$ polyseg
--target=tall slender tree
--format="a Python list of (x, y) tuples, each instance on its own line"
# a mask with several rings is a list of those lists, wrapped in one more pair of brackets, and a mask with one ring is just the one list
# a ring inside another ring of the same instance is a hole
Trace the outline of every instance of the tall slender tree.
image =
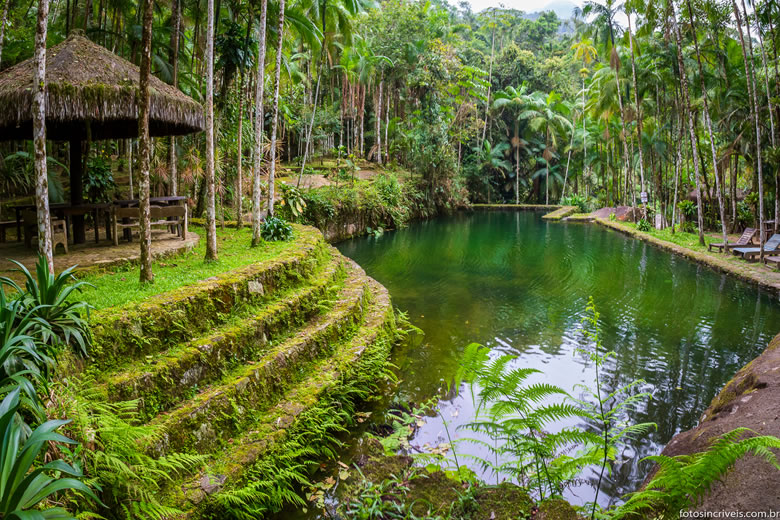
[(139, 142), (138, 146), (140, 175), (139, 186), (140, 234), (141, 263), (140, 270), (140, 283), (151, 283), (155, 279), (152, 270), (151, 245), (150, 207), (150, 179), (151, 143), (149, 129), (150, 99), (149, 87), (151, 72), (151, 60), (153, 9), (153, 0), (144, 0), (143, 9), (142, 50), (140, 72), (140, 89), (138, 130), (139, 136)]
[(277, 134), (279, 115), (279, 103), (284, 34), (285, 0), (280, 0), (279, 6), (278, 37), (276, 56), (276, 62), (274, 86), (274, 92), (272, 118), (272, 126), (270, 144), (269, 163), (268, 198), (268, 215), (273, 217), (274, 213), (275, 181), (275, 175), (277, 139)]
[(49, 200), (46, 141), (46, 118), (45, 114), (46, 104), (46, 46), (49, 5), (48, 0), (39, 0), (35, 41), (34, 62), (34, 89), (32, 107), (35, 183), (39, 253), (46, 258), (49, 271), (54, 274)]
[(207, 0), (207, 7), (206, 66), (206, 165), (205, 169), (207, 186), (206, 227), (207, 237), (205, 259), (209, 261), (216, 261), (218, 257), (216, 233), (215, 184), (214, 100), (214, 27), (215, 21), (214, 0)]
[(694, 168), (696, 198), (697, 200), (697, 218), (699, 241), (700, 245), (705, 245), (701, 190), (700, 183), (700, 167), (696, 133), (694, 120), (689, 95), (689, 85), (682, 52), (682, 42), (681, 31), (676, 18), (674, 3), (670, 1), (673, 26), (673, 30), (675, 35), (677, 46), (678, 67), (683, 104), (683, 109), (687, 112), (692, 157)]
[[(169, 56), (171, 67), (171, 84), (178, 89), (178, 70), (181, 15), (181, 0), (173, 0), (171, 7), (172, 12), (171, 21), (170, 52)], [(169, 143), (169, 153), (168, 162), (170, 182), (170, 194), (174, 196), (178, 195), (178, 182), (177, 161), (176, 144), (177, 140), (175, 136), (171, 136)]]
[[(696, 31), (695, 15), (692, 6), (691, 0), (686, 0), (691, 26), (692, 37), (698, 66), (700, 88), (702, 92), (703, 100), (703, 107), (705, 123), (708, 131), (713, 165), (713, 173), (714, 173), (721, 225), (723, 244), (728, 243), (725, 211), (722, 193), (720, 187), (720, 178), (718, 168), (718, 160), (716, 148), (714, 132), (710, 114), (707, 90), (704, 81), (704, 74)], [(723, 248), (725, 254), (728, 254), (728, 248)]]
[(266, 44), (267, 0), (262, 0), (260, 17), (257, 34), (258, 46), (258, 53), (255, 83), (255, 108), (254, 119), (255, 123), (254, 134), (253, 172), (252, 239), (252, 246), (258, 246), (262, 241), (260, 230), (261, 220), (261, 208), (262, 204), (261, 193), (262, 137), (263, 139), (264, 111), (263, 104)]

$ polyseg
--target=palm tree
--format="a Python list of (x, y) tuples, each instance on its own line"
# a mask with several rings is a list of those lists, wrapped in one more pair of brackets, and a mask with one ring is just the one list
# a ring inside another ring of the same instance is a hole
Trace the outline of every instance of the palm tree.
[(278, 35), (276, 58), (276, 65), (274, 85), (274, 94), (272, 120), (269, 161), (268, 208), (269, 217), (274, 215), (275, 178), (276, 148), (277, 136), (277, 131), (279, 115), (279, 102), (284, 34), (285, 0), (280, 0), (279, 6)]
[(207, 238), (205, 258), (208, 262), (218, 260), (216, 233), (215, 188), (215, 161), (214, 138), (214, 102), (213, 98), (214, 82), (214, 0), (207, 0), (207, 7), (206, 66), (206, 168), (205, 168), (207, 188), (206, 229)]
[[(171, 66), (171, 84), (178, 89), (178, 72), (179, 50), (180, 31), (181, 21), (181, 0), (172, 0), (171, 11), (172, 11), (169, 59)], [(175, 197), (178, 193), (178, 178), (177, 167), (176, 140), (176, 136), (171, 136), (169, 142), (169, 154), (168, 163), (170, 182), (170, 194)]]
[(252, 242), (253, 248), (262, 242), (260, 227), (261, 199), (261, 181), (262, 145), (264, 115), (263, 104), (266, 44), (267, 0), (262, 0), (260, 17), (257, 34), (258, 46), (258, 56), (256, 64), (256, 77), (255, 106), (254, 119), (255, 123), (254, 134), (253, 171)]
[(543, 154), (546, 164), (545, 191), (545, 204), (549, 204), (549, 181), (550, 161), (552, 160), (554, 151), (558, 148), (560, 139), (565, 138), (567, 130), (572, 132), (572, 124), (565, 116), (569, 109), (562, 103), (560, 95), (552, 91), (546, 96), (541, 92), (535, 92), (528, 97), (528, 107), (519, 115), (520, 119), (527, 120), (530, 129), (544, 135), (545, 146)]
[(501, 143), (493, 147), (489, 141), (483, 141), (482, 148), (473, 147), (473, 151), (477, 154), (478, 167), (477, 171), (482, 175), (482, 180), (485, 185), (487, 192), (487, 199), (490, 203), (490, 192), (489, 188), (491, 175), (498, 173), (505, 177), (505, 172), (511, 170), (511, 164), (504, 158), (509, 149), (508, 143)]
[(581, 59), (583, 66), (580, 70), (580, 74), (582, 79), (581, 97), (582, 103), (582, 120), (583, 142), (583, 169), (585, 169), (587, 162), (587, 141), (586, 120), (585, 95), (586, 91), (585, 80), (589, 73), (588, 67), (597, 57), (597, 52), (593, 44), (592, 39), (583, 37), (580, 41), (571, 46), (575, 51), (575, 59)]
[(699, 241), (700, 245), (705, 245), (703, 230), (704, 226), (702, 209), (702, 205), (700, 181), (700, 171), (701, 171), (696, 132), (689, 91), (689, 85), (682, 52), (682, 42), (681, 31), (674, 12), (674, 6), (672, 2), (671, 13), (674, 33), (677, 45), (678, 64), (680, 83), (680, 89), (682, 94), (683, 108), (687, 114), (691, 147), (691, 153), (693, 158), (696, 192), (697, 204), (697, 218)]
[[(623, 7), (622, 3), (616, 4), (614, 0), (606, 0), (605, 5), (594, 1), (587, 1), (582, 11), (585, 16), (595, 15), (593, 22), (596, 37), (602, 39), (605, 49), (610, 53), (610, 66), (614, 72), (614, 76), (616, 84), (615, 94), (618, 102), (621, 127), (621, 139), (623, 147), (623, 161), (626, 168), (626, 185), (628, 185), (632, 163), (629, 155), (625, 118), (619, 74), (621, 65), (620, 58), (615, 42), (615, 36), (621, 26), (616, 22), (616, 17)], [(632, 206), (634, 200), (632, 196)]]
[[(32, 106), (35, 183), (39, 249), (40, 254), (46, 258), (49, 271), (54, 274), (50, 217), (46, 146), (45, 107), (46, 45), (49, 4), (47, 0), (39, 0), (35, 43), (34, 66), (34, 81), (35, 89)], [(7, 0), (5, 8), (6, 12), (10, 0)], [(5, 15), (3, 21), (3, 30), (5, 23)]]
[[(745, 38), (742, 31), (742, 24), (740, 11), (735, 0), (731, 1), (737, 25), (737, 29), (742, 51), (752, 117), (755, 125), (755, 137), (756, 147), (755, 151), (757, 166), (756, 171), (758, 183), (759, 197), (759, 223), (760, 243), (764, 244), (766, 238), (764, 226), (764, 194), (762, 160), (761, 147), (761, 127), (759, 119), (759, 108), (756, 91), (757, 89), (753, 67), (753, 57), (752, 44), (750, 40), (749, 26), (747, 29), (748, 33), (748, 44), (745, 43)], [(760, 261), (763, 261), (763, 246), (760, 252)]]
[[(700, 86), (703, 98), (703, 109), (705, 122), (708, 130), (714, 172), (721, 224), (723, 244), (728, 243), (724, 204), (720, 187), (720, 178), (718, 170), (718, 160), (713, 129), (710, 114), (707, 91), (704, 81), (704, 73), (701, 60), (696, 29), (694, 12), (690, 0), (686, 0), (690, 21), (691, 19), (691, 31), (697, 60), (699, 76)], [(728, 254), (728, 251), (724, 247), (724, 253)]]
[[(509, 106), (516, 109), (520, 109), (528, 103), (526, 92), (527, 87), (525, 84), (518, 90), (511, 86), (508, 87), (504, 90), (497, 92), (493, 104), (493, 109), (498, 109)], [(520, 204), (519, 197), (519, 185), (520, 171), (519, 173), (520, 159), (519, 152), (525, 141), (519, 136), (519, 124), (520, 120), (519, 113), (514, 116), (514, 135), (510, 142), (515, 152), (515, 184), (516, 204)]]

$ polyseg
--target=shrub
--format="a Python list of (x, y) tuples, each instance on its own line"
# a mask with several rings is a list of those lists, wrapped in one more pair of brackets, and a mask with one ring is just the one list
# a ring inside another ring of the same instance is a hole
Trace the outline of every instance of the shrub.
[(285, 241), (291, 239), (293, 235), (292, 226), (280, 217), (270, 216), (261, 224), (261, 235), (264, 240), (273, 241)]
[(647, 219), (643, 218), (637, 222), (637, 229), (640, 231), (645, 232), (649, 232), (652, 228), (651, 224), (650, 223)]
[(588, 202), (583, 195), (574, 194), (576, 195), (571, 195), (563, 199), (562, 202), (563, 205), (573, 206), (577, 206), (579, 213), (587, 213), (589, 210), (589, 206)]

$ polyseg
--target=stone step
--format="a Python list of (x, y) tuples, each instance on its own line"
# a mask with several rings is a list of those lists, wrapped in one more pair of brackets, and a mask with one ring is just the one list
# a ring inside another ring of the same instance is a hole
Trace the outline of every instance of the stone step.
[[(251, 478), (251, 470), (261, 461), (274, 462), (269, 459), (286, 451), (285, 443), (294, 441), (316, 448), (318, 440), (308, 438), (314, 417), (326, 416), (329, 420), (338, 413), (332, 409), (334, 399), (361, 399), (382, 380), (386, 360), (395, 340), (395, 326), (393, 309), (386, 289), (370, 278), (367, 284), (369, 295), (364, 321), (355, 332), (335, 346), (332, 355), (316, 362), (308, 377), (286, 391), (280, 401), (254, 414), (246, 432), (218, 451), (202, 471), (168, 490), (169, 504), (186, 512), (180, 518), (200, 518), (200, 513), (207, 504), (211, 513), (221, 514), (212, 496), (244, 486)], [(301, 463), (317, 463), (317, 460), (302, 460)], [(341, 429), (350, 424), (340, 424)]]
[(323, 304), (335, 298), (347, 274), (344, 262), (333, 259), (318, 272), (312, 275), (306, 285), (282, 291), (273, 300), (258, 307), (252, 306), (235, 315), (233, 319), (207, 336), (195, 339), (143, 360), (137, 360), (122, 370), (109, 376), (106, 383), (108, 401), (138, 400), (142, 419), (147, 420), (164, 411), (168, 410), (238, 365), (256, 359), (292, 330), (302, 326), (323, 310)]
[(368, 295), (368, 278), (360, 267), (349, 261), (347, 278), (338, 296), (338, 303), (327, 313), (317, 317), (303, 329), (295, 332), (286, 340), (271, 348), (255, 361), (249, 361), (226, 374), (222, 379), (172, 410), (159, 415), (149, 424), (162, 426), (163, 437), (150, 451), (160, 455), (173, 451), (210, 453), (241, 431), (252, 421), (253, 411), (272, 405), (286, 390), (308, 375), (308, 368), (316, 360), (330, 355), (335, 344), (356, 329), (362, 322)]
[(296, 230), (301, 246), (266, 261), (253, 264), (135, 303), (101, 310), (93, 313), (90, 319), (94, 338), (90, 362), (102, 370), (118, 367), (129, 359), (138, 359), (160, 352), (194, 337), (205, 334), (228, 319), (234, 308), (243, 305), (258, 305), (272, 298), (275, 293), (304, 284), (310, 275), (333, 258), (333, 249), (325, 243), (320, 232), (307, 226)]

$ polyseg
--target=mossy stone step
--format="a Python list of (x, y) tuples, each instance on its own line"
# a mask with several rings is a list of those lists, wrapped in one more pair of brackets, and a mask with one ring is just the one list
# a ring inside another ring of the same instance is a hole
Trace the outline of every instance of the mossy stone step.
[[(386, 289), (370, 278), (368, 284), (370, 302), (362, 324), (352, 336), (339, 343), (332, 356), (317, 362), (309, 377), (286, 392), (282, 400), (264, 411), (257, 414), (248, 432), (220, 450), (200, 473), (169, 489), (169, 504), (186, 512), (180, 518), (198, 518), (199, 511), (210, 501), (209, 496), (240, 486), (248, 471), (260, 460), (274, 455), (284, 449), (283, 442), (299, 425), (301, 417), (307, 413), (316, 414), (316, 409), (326, 394), (336, 395), (347, 388), (362, 387), (368, 389), (378, 381), (395, 339), (395, 318), (389, 295)], [(373, 367), (367, 371), (366, 366)]]
[(169, 409), (218, 378), (226, 371), (251, 359), (255, 359), (287, 332), (304, 324), (320, 312), (322, 301), (333, 297), (341, 287), (346, 274), (343, 261), (335, 259), (328, 263), (302, 287), (288, 290), (278, 294), (274, 301), (262, 305), (259, 310), (252, 308), (252, 313), (240, 313), (235, 320), (206, 336), (172, 348), (148, 361), (136, 361), (125, 369), (107, 378), (107, 399), (112, 402), (138, 399), (142, 419), (147, 420), (161, 412)]
[(162, 426), (164, 433), (162, 441), (152, 448), (155, 453), (162, 454), (172, 451), (185, 451), (203, 453), (211, 452), (244, 428), (251, 419), (251, 411), (268, 406), (288, 388), (307, 376), (307, 366), (317, 359), (329, 355), (335, 343), (355, 329), (362, 320), (366, 305), (368, 278), (360, 267), (353, 262), (348, 262), (348, 276), (338, 297), (339, 303), (327, 313), (316, 318), (302, 330), (296, 332), (288, 339), (273, 347), (255, 363), (249, 362), (226, 374), (222, 381), (203, 391), (190, 400), (168, 412), (163, 413), (153, 420), (152, 424)]
[(256, 305), (271, 298), (274, 293), (302, 284), (321, 265), (333, 258), (331, 247), (326, 244), (320, 232), (312, 228), (303, 227), (296, 238), (300, 242), (299, 246), (270, 260), (249, 265), (136, 303), (105, 309), (93, 313), (91, 319), (94, 338), (90, 363), (103, 370), (115, 367), (128, 359), (136, 359), (165, 350), (194, 336), (203, 334), (227, 319), (232, 309), (239, 304)]

